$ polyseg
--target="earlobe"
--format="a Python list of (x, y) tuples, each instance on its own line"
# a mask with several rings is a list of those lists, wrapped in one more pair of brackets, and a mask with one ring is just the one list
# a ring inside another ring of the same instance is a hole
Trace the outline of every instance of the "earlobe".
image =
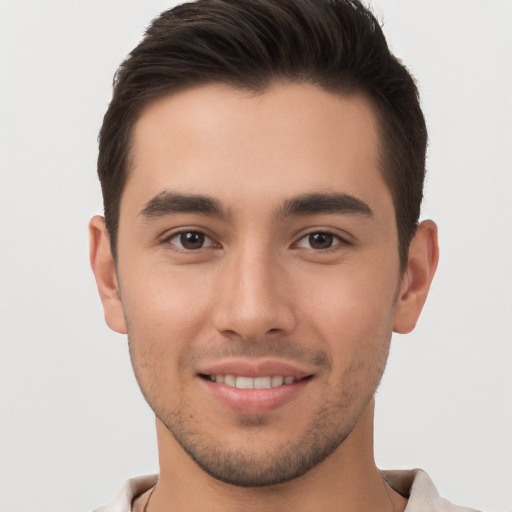
[(109, 238), (105, 223), (105, 219), (100, 216), (94, 216), (89, 223), (90, 255), (90, 262), (96, 281), (101, 300), (103, 305), (105, 318), (106, 322), (111, 329), (122, 334), (126, 334), (127, 330), (119, 289), (114, 260), (111, 251)]
[(439, 256), (439, 251), (437, 235), (437, 225), (432, 221), (425, 221), (419, 224), (416, 234), (410, 243), (407, 268), (404, 273), (397, 300), (393, 328), (395, 332), (404, 334), (413, 330), (417, 322), (428, 294), (429, 289), (437, 267)]

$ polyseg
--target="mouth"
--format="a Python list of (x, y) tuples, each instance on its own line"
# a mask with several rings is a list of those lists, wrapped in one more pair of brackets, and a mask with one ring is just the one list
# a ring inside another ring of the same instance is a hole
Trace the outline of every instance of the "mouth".
[(219, 403), (233, 412), (254, 415), (267, 414), (288, 404), (295, 403), (306, 391), (315, 375), (292, 364), (280, 361), (261, 361), (233, 360), (220, 362), (209, 367), (201, 369), (197, 375), (204, 384), (203, 389)]
[(241, 389), (253, 389), (257, 390), (275, 388), (290, 385), (296, 382), (312, 378), (312, 375), (301, 377), (278, 375), (253, 377), (240, 375), (225, 374), (200, 374), (199, 376), (204, 379), (213, 382), (226, 385), (226, 386)]

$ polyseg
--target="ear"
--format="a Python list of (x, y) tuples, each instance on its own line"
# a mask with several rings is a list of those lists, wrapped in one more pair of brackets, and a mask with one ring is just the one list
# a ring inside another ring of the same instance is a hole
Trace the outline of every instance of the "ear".
[(100, 216), (94, 216), (89, 223), (90, 255), (90, 262), (93, 271), (104, 310), (104, 314), (107, 325), (113, 330), (122, 334), (126, 334), (127, 330), (119, 289), (114, 260), (111, 252), (109, 236), (106, 227), (104, 218)]
[(403, 274), (395, 311), (393, 328), (395, 332), (404, 334), (413, 330), (417, 322), (428, 294), (429, 289), (437, 267), (439, 256), (439, 251), (437, 235), (437, 225), (432, 221), (423, 221), (418, 227), (417, 232), (410, 244), (407, 267)]

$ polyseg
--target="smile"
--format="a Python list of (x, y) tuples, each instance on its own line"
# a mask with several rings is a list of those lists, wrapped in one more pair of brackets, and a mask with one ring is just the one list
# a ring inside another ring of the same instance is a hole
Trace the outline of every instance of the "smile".
[(301, 379), (290, 376), (264, 376), (258, 377), (240, 376), (216, 374), (217, 375), (208, 375), (205, 377), (214, 382), (224, 384), (224, 385), (241, 389), (265, 389), (278, 387), (291, 384)]
[(218, 400), (224, 406), (237, 413), (248, 414), (265, 414), (288, 403), (293, 401), (303, 393), (313, 379), (313, 375), (309, 374), (305, 375), (296, 370), (297, 375), (282, 374), (278, 375), (261, 373), (256, 376), (250, 376), (249, 372), (241, 372), (236, 376), (235, 372), (217, 373), (200, 373), (199, 376), (205, 390)]

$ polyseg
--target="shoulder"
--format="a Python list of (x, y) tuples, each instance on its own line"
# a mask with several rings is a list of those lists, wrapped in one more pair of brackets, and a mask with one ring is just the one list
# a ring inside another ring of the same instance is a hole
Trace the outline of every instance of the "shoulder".
[(112, 500), (107, 504), (95, 510), (94, 512), (132, 512), (132, 504), (135, 499), (156, 484), (158, 476), (156, 475), (147, 475), (128, 479), (122, 486)]
[(408, 504), (404, 512), (478, 512), (474, 509), (468, 508), (455, 505), (440, 496), (434, 484), (427, 474), (421, 469), (409, 470), (382, 471), (383, 476), (391, 487), (404, 496), (408, 498)]

